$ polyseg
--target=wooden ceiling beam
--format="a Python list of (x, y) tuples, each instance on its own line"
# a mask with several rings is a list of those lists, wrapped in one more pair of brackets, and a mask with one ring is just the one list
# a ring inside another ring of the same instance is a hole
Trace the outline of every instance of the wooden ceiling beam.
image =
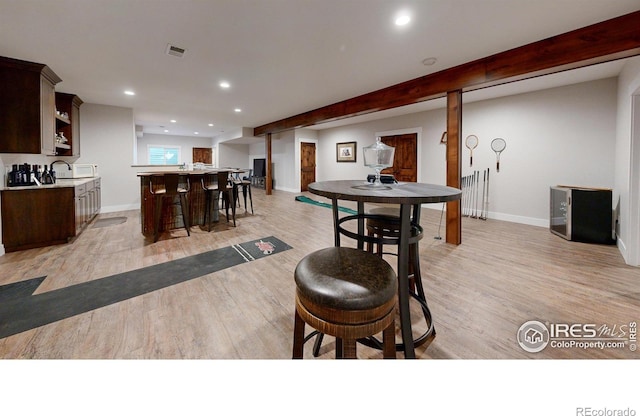
[(408, 81), (254, 128), (254, 136), (261, 136), (267, 133), (274, 133), (352, 117), (412, 104), (446, 96), (448, 92), (457, 90), (468, 91), (610, 61), (640, 55), (640, 10), (632, 13), (549, 38)]

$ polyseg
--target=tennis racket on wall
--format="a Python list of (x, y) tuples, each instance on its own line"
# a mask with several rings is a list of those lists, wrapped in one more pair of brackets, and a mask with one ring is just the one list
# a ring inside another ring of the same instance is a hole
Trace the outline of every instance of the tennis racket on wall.
[(496, 169), (498, 173), (500, 169), (500, 156), (501, 152), (505, 150), (506, 146), (506, 141), (501, 138), (497, 138), (492, 141), (491, 146), (492, 150), (496, 153), (496, 158), (497, 162)]
[(468, 135), (465, 142), (466, 143), (466, 147), (469, 148), (470, 152), (470, 166), (473, 166), (473, 149), (475, 149), (476, 148), (478, 144), (478, 140), (477, 136), (473, 135)]

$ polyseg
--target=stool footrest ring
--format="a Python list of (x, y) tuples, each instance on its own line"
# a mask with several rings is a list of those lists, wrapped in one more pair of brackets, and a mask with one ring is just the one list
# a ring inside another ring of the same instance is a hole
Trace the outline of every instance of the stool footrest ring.
[[(428, 341), (431, 342), (435, 337), (436, 333), (435, 328), (430, 311), (425, 301), (416, 294), (410, 291), (410, 296), (416, 300), (421, 306), (428, 328), (418, 337), (413, 340), (414, 348), (423, 345)], [(370, 337), (358, 339), (358, 342), (363, 345), (380, 350), (382, 349), (382, 342), (374, 336), (370, 336)], [(404, 343), (396, 343), (395, 347), (397, 351), (404, 351)]]

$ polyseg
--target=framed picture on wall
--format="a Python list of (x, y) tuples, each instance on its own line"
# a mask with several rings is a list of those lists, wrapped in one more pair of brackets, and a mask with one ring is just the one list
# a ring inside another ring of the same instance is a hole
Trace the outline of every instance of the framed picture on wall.
[(336, 153), (337, 155), (337, 162), (356, 162), (356, 148), (357, 142), (345, 142), (341, 143), (337, 143)]

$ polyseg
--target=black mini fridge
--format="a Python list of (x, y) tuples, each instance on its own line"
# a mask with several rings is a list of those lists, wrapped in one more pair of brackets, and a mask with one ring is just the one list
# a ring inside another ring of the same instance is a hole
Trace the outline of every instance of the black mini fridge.
[(550, 188), (550, 231), (568, 240), (588, 243), (605, 244), (616, 244), (613, 235), (612, 206), (612, 189), (574, 187), (568, 186), (555, 186)]

